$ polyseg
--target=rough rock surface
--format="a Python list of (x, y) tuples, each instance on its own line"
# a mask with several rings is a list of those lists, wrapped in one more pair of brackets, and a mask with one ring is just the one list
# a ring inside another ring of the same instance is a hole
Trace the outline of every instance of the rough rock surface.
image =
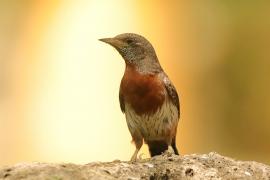
[(212, 152), (212, 153), (200, 155), (194, 154), (190, 155), (178, 156), (169, 153), (149, 159), (140, 160), (136, 163), (124, 162), (118, 160), (111, 162), (95, 162), (83, 165), (69, 164), (30, 163), (23, 163), (12, 166), (0, 168), (0, 179), (11, 180), (23, 179), (32, 180), (36, 179), (57, 180), (77, 180), (92, 179), (96, 180), (103, 179), (124, 179), (129, 180), (144, 179), (155, 180), (162, 179), (160, 180), (177, 179), (213, 179), (211, 180), (220, 179), (265, 179), (270, 180), (270, 166), (255, 162), (249, 161), (237, 161)]

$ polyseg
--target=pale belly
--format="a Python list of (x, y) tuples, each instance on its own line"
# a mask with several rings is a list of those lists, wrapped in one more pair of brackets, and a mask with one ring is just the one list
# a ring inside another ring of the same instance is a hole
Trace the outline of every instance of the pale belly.
[(164, 103), (163, 104), (156, 112), (149, 115), (144, 114), (140, 115), (136, 114), (137, 113), (133, 110), (129, 104), (125, 104), (125, 106), (126, 112), (125, 112), (127, 124), (130, 132), (132, 136), (137, 136), (135, 137), (141, 136), (147, 144), (148, 141), (159, 140), (164, 140), (169, 144), (167, 145), (171, 144), (172, 139), (176, 134), (179, 116), (178, 118), (178, 112), (177, 107), (172, 104), (168, 99), (165, 99)]

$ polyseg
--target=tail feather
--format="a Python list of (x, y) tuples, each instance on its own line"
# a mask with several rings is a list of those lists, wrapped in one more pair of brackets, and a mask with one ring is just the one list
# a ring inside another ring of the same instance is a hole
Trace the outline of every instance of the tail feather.
[(159, 141), (155, 140), (157, 141), (152, 141), (148, 142), (149, 149), (151, 157), (158, 155), (160, 155), (168, 149), (168, 144), (164, 141)]
[(173, 149), (175, 154), (178, 155), (179, 155), (179, 153), (176, 146), (176, 139), (174, 137), (172, 140), (172, 144), (171, 145)]

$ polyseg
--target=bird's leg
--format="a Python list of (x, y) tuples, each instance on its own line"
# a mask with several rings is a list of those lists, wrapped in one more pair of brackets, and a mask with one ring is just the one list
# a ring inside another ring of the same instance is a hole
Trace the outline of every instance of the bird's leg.
[(137, 160), (137, 156), (139, 151), (142, 146), (143, 142), (143, 140), (140, 136), (140, 138), (135, 138), (137, 139), (133, 138), (134, 144), (135, 142), (136, 149), (133, 155), (132, 156), (130, 161), (133, 162), (135, 162)]
[(133, 162), (135, 162), (137, 159), (137, 155), (139, 151), (140, 150), (136, 148), (136, 149), (132, 156), (130, 161)]

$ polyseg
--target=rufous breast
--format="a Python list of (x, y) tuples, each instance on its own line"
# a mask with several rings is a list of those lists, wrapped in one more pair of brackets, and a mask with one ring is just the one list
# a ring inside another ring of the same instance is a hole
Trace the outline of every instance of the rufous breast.
[(165, 94), (166, 91), (162, 82), (155, 74), (144, 74), (137, 71), (135, 67), (129, 66), (127, 66), (123, 77), (121, 82), (120, 91), (126, 103), (129, 103), (130, 105), (138, 115), (149, 114), (156, 113), (157, 109), (161, 107), (165, 99)]

